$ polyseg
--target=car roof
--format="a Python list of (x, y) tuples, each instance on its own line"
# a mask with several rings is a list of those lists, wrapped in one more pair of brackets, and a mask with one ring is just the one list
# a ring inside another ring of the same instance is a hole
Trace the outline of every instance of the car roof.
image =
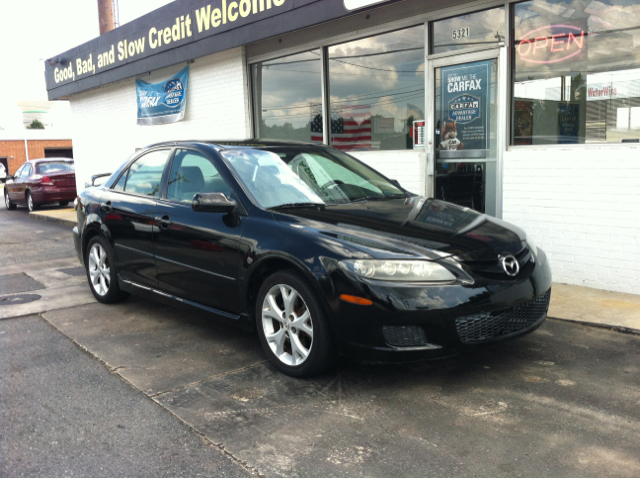
[(242, 148), (251, 148), (281, 146), (293, 146), (320, 147), (327, 146), (321, 144), (309, 142), (286, 140), (273, 140), (251, 139), (245, 140), (230, 140), (226, 141), (206, 140), (171, 141), (151, 144), (143, 149), (161, 146), (171, 146), (204, 145), (212, 147), (218, 150)]

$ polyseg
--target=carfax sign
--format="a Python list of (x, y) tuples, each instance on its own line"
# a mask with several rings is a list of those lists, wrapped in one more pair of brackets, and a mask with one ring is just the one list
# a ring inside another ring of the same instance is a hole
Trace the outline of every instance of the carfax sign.
[(487, 142), (489, 133), (490, 117), (490, 84), (491, 60), (441, 68), (441, 98), (442, 102), (441, 137), (440, 150), (465, 150), (488, 149)]
[(138, 104), (137, 117), (137, 125), (152, 125), (172, 123), (180, 121), (184, 118), (184, 114), (186, 105), (186, 92), (188, 80), (188, 66), (177, 74), (165, 81), (153, 84), (145, 82), (141, 80), (136, 80), (137, 106)]

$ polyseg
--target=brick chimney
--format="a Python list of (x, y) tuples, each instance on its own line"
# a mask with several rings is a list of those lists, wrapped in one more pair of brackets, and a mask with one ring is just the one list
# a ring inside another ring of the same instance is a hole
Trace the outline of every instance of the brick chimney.
[(98, 0), (98, 12), (99, 16), (100, 36), (114, 29), (115, 28), (114, 21), (114, 0)]

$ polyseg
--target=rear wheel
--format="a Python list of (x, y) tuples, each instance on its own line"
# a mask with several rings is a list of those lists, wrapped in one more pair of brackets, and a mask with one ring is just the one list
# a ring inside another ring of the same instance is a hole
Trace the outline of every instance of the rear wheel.
[(310, 377), (326, 371), (336, 363), (337, 356), (327, 319), (318, 297), (301, 274), (293, 270), (286, 270), (274, 274), (267, 278), (260, 289), (256, 304), (256, 325), (263, 348), (270, 359), (278, 369), (288, 375), (296, 377)]
[(27, 203), (28, 209), (31, 213), (32, 212), (38, 209), (39, 205), (34, 202), (31, 192), (27, 192)]
[(16, 204), (11, 201), (9, 197), (9, 195), (5, 187), (4, 195), (5, 203), (7, 210), (15, 210), (16, 208)]
[(115, 303), (127, 298), (130, 294), (120, 290), (117, 279), (117, 265), (115, 264), (113, 251), (107, 241), (100, 236), (96, 236), (89, 241), (86, 252), (85, 261), (87, 277), (94, 297), (101, 303)]

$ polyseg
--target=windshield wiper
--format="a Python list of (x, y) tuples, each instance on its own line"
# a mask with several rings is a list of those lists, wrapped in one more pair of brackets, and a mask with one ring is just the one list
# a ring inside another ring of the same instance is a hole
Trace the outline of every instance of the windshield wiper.
[(310, 202), (304, 203), (300, 202), (302, 203), (290, 203), (273, 206), (268, 209), (277, 209), (300, 208), (317, 207), (321, 207), (323, 210), (326, 205), (323, 203), (316, 203)]

